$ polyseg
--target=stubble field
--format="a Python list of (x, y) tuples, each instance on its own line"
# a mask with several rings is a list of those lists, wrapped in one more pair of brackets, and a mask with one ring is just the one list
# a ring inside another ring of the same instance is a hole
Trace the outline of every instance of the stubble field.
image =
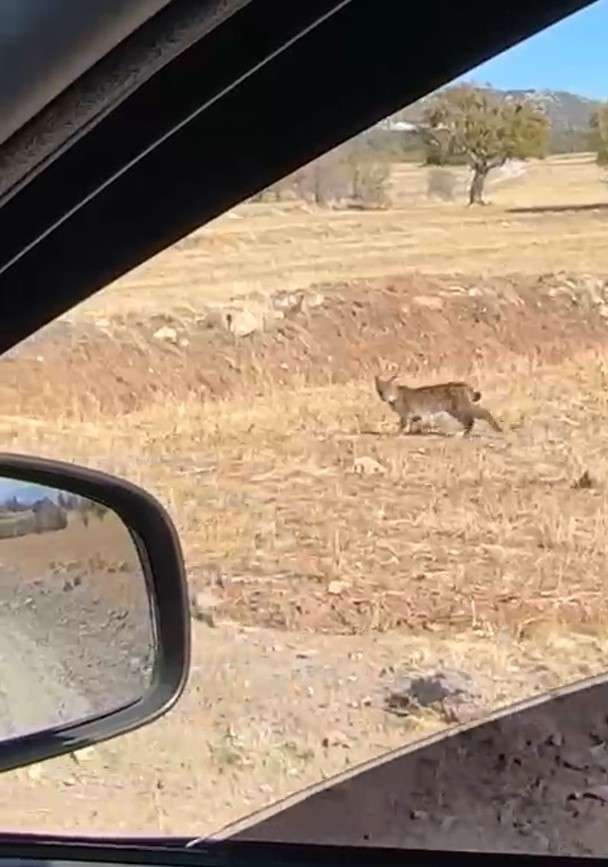
[[(474, 715), (608, 668), (606, 567), (608, 454), (605, 437), (608, 403), (608, 218), (602, 174), (585, 155), (530, 163), (523, 175), (493, 184), (488, 208), (427, 202), (423, 169), (396, 167), (392, 210), (372, 212), (324, 210), (301, 203), (242, 205), (113, 285), (3, 361), (0, 379), (0, 426), (6, 449), (64, 458), (119, 473), (151, 489), (171, 511), (182, 535), (192, 587), (208, 616), (194, 623), (194, 664), (187, 695), (165, 720), (81, 758), (72, 757), (0, 778), (0, 799), (4, 827), (63, 832), (206, 834), (295, 790), (445, 726), (446, 718), (429, 711), (404, 720), (387, 712), (384, 698), (401, 675), (456, 670), (471, 676), (476, 685)], [(482, 400), (506, 429), (500, 437), (480, 425), (468, 441), (452, 435), (396, 436), (396, 423), (373, 392), (373, 373), (399, 365), (401, 379), (415, 384), (464, 376), (483, 392)], [(261, 310), (269, 294), (308, 289), (316, 303), (264, 330), (240, 338), (208, 325), (204, 309), (211, 304)]]

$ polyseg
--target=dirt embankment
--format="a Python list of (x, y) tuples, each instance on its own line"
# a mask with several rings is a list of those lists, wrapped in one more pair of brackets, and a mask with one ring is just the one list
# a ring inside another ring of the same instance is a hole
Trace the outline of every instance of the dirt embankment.
[[(141, 321), (135, 317), (89, 324), (63, 322), (49, 327), (4, 360), (0, 390), (0, 413), (34, 415), (117, 413), (135, 411), (156, 400), (199, 395), (202, 401), (232, 394), (259, 394), (271, 387), (345, 382), (387, 365), (398, 364), (406, 375), (416, 375), (446, 366), (462, 376), (474, 368), (522, 355), (541, 361), (556, 361), (572, 353), (573, 347), (582, 350), (608, 342), (608, 278), (548, 274), (537, 277), (512, 275), (499, 278), (429, 277), (414, 274), (406, 277), (315, 287), (315, 307), (281, 311), (271, 325), (258, 323), (244, 337), (233, 333), (217, 310), (196, 316), (190, 312)], [(241, 299), (237, 311), (248, 321), (256, 318), (248, 309), (248, 299)]]

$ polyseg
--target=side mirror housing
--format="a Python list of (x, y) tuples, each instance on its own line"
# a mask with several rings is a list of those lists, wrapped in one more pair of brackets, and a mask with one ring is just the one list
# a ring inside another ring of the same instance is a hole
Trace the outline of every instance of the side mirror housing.
[(157, 500), (141, 488), (108, 474), (65, 463), (33, 457), (8, 454), (0, 456), (0, 772), (90, 746), (146, 725), (169, 711), (185, 688), (190, 662), (190, 618), (183, 556), (174, 523)]

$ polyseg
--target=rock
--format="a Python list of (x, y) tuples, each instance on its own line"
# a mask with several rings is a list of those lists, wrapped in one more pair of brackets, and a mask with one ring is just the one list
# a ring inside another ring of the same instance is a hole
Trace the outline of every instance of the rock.
[(230, 332), (236, 337), (243, 337), (272, 328), (285, 317), (281, 310), (274, 310), (267, 304), (247, 307), (228, 306), (224, 307), (217, 307), (209, 309), (203, 318), (197, 321), (206, 328), (218, 328)]
[(215, 596), (205, 591), (201, 591), (194, 594), (191, 600), (191, 614), (192, 618), (211, 627), (215, 627), (215, 609), (219, 606), (220, 602)]
[(340, 747), (344, 749), (351, 749), (351, 742), (347, 736), (343, 732), (336, 730), (323, 737), (321, 743), (322, 747), (325, 749), (332, 747)]
[(381, 475), (386, 473), (386, 468), (376, 460), (368, 456), (362, 456), (354, 460), (352, 471), (359, 475)]
[(207, 591), (200, 591), (193, 594), (191, 601), (191, 605), (196, 608), (206, 609), (218, 607), (221, 604), (219, 599), (214, 595)]
[(271, 303), (273, 307), (285, 313), (296, 314), (301, 312), (304, 300), (304, 292), (289, 292), (284, 290), (280, 290), (271, 296)]
[(249, 310), (245, 309), (234, 309), (226, 313), (226, 321), (228, 330), (237, 337), (242, 337), (247, 336), (257, 331), (263, 330), (263, 319), (257, 316)]
[(70, 753), (70, 756), (75, 763), (78, 764), (92, 760), (96, 756), (96, 752), (95, 748), (91, 746), (87, 746), (77, 751)]
[(30, 780), (37, 781), (41, 779), (43, 772), (41, 763), (35, 763), (29, 765), (26, 769), (26, 775)]
[(275, 311), (279, 311), (284, 315), (294, 316), (306, 311), (322, 306), (325, 300), (324, 295), (318, 292), (309, 292), (302, 291), (292, 292), (280, 290), (272, 295), (270, 299), (271, 306)]
[(342, 580), (331, 580), (327, 588), (327, 592), (333, 595), (338, 595), (350, 587), (350, 582)]
[(581, 476), (572, 484), (572, 489), (590, 489), (596, 486), (594, 480), (586, 469)]
[(168, 326), (163, 326), (153, 333), (153, 337), (158, 340), (164, 340), (169, 342), (176, 343), (178, 336), (176, 329)]
[(420, 307), (432, 310), (442, 310), (444, 305), (443, 298), (436, 296), (429, 296), (421, 295), (419, 296), (415, 296), (412, 300), (413, 303)]
[(305, 306), (310, 309), (318, 308), (324, 304), (325, 300), (325, 296), (321, 293), (317, 292), (312, 292), (314, 293), (307, 294), (305, 300)]

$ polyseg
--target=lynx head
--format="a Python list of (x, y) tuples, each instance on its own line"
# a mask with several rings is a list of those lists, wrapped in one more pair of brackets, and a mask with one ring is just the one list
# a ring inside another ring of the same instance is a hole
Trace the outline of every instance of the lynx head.
[(397, 375), (396, 371), (390, 378), (384, 381), (376, 375), (375, 378), (375, 384), (376, 390), (381, 400), (392, 406), (396, 403), (399, 393), (398, 387), (394, 381)]

